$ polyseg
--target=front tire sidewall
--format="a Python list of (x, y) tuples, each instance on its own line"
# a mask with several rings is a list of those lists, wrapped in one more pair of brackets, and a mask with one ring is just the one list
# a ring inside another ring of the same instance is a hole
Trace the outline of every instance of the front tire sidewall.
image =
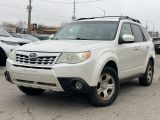
[(112, 97), (106, 100), (101, 99), (98, 94), (97, 92), (97, 88), (96, 87), (91, 90), (90, 98), (90, 102), (94, 105), (96, 106), (103, 107), (111, 105), (116, 99), (119, 93), (119, 81), (117, 72), (112, 68), (110, 67), (106, 67), (102, 72), (102, 74), (106, 73), (110, 75), (114, 78), (115, 85), (115, 89), (113, 95), (111, 96)]

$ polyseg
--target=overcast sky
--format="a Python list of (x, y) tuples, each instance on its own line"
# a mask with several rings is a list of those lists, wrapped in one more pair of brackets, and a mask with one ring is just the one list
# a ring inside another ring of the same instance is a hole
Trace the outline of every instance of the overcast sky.
[[(102, 8), (106, 11), (106, 15), (121, 15), (121, 14), (130, 16), (141, 20), (144, 25), (147, 22), (148, 25), (150, 30), (153, 30), (153, 22), (155, 26), (155, 30), (159, 30), (160, 32), (160, 1), (158, 0), (101, 0), (103, 1), (84, 3), (80, 3), (76, 4), (76, 16), (77, 18), (81, 17), (85, 17), (102, 16), (103, 12), (98, 7)], [(35, 23), (49, 25), (55, 26), (59, 25), (64, 22), (70, 22), (73, 14), (73, 4), (65, 4), (73, 2), (73, 0), (32, 0), (32, 22)], [(26, 8), (29, 0), (0, 0), (0, 12), (1, 16), (0, 18), (0, 22), (5, 21), (16, 23), (16, 22), (21, 20), (23, 21), (27, 21), (27, 12)], [(95, 0), (76, 0), (76, 2), (80, 2), (93, 1)]]

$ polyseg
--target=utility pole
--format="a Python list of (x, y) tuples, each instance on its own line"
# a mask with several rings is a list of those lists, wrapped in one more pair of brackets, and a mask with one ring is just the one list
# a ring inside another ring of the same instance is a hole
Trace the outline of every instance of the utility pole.
[(75, 21), (76, 17), (76, 1), (74, 0), (73, 5), (74, 5), (73, 8), (73, 13), (72, 20)]
[(146, 27), (148, 30), (148, 23), (151, 23), (153, 26), (153, 30), (152, 30), (154, 33), (155, 27), (154, 23), (150, 21), (146, 21)]
[(31, 5), (32, 1), (30, 0), (29, 1), (29, 5), (27, 6), (28, 12), (28, 34), (30, 34), (31, 21), (31, 14), (32, 6)]

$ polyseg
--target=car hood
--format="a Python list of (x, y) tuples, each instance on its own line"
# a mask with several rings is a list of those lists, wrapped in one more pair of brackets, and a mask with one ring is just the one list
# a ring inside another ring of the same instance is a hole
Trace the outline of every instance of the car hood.
[(110, 41), (95, 41), (91, 40), (93, 41), (85, 40), (48, 40), (46, 41), (40, 41), (27, 44), (18, 48), (17, 50), (24, 51), (28, 51), (37, 52), (35, 51), (44, 52), (80, 52), (90, 50), (95, 48), (105, 43), (107, 44), (112, 42)]
[(22, 43), (30, 43), (32, 41), (30, 40), (22, 39), (22, 38), (8, 37), (0, 37), (0, 40), (7, 41), (15, 42)]

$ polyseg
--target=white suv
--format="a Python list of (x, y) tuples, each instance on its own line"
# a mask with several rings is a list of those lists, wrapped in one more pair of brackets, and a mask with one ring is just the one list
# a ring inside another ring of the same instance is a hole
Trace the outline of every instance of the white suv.
[(97, 18), (99, 17), (91, 18), (83, 18), (69, 24), (59, 31), (52, 40), (45, 41), (32, 43), (22, 46), (12, 52), (9, 57), (7, 61), (7, 71), (5, 72), (6, 80), (17, 85), (20, 90), (28, 95), (35, 95), (43, 93), (46, 90), (60, 91), (67, 92), (74, 92), (87, 93), (91, 102), (95, 105), (100, 106), (107, 106), (113, 103), (117, 97), (119, 92), (119, 82), (126, 79), (137, 78), (138, 76), (140, 85), (147, 86), (151, 85), (153, 77), (154, 69), (154, 63), (155, 55), (154, 46), (150, 37), (146, 31), (142, 26), (139, 21), (128, 17), (108, 16), (109, 17)]

